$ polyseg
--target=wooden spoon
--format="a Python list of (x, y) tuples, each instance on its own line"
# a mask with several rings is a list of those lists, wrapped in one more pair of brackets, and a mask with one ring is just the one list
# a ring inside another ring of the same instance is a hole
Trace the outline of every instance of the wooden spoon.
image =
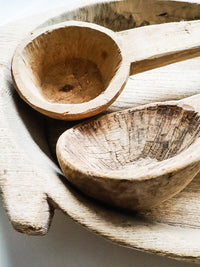
[(143, 209), (148, 209), (173, 196), (182, 190), (194, 177), (200, 171), (200, 95), (196, 95), (179, 101), (170, 101), (150, 104), (105, 115), (92, 120), (86, 121), (64, 132), (60, 137), (57, 143), (57, 157), (62, 170), (67, 179), (83, 192), (110, 205), (134, 210)]
[(115, 100), (122, 90), (125, 85), (129, 75), (188, 58), (193, 57), (200, 53), (200, 21), (171, 23), (142, 27), (116, 33), (106, 28), (91, 23), (72, 21), (54, 25), (31, 33), (17, 48), (14, 54), (12, 62), (12, 75), (15, 86), (20, 95), (27, 103), (40, 112), (50, 117), (66, 120), (74, 120), (89, 117), (97, 114), (103, 111)]

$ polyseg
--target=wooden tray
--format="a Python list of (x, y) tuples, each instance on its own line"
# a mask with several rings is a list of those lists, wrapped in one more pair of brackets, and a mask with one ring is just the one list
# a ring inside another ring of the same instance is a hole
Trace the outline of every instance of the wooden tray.
[[(200, 1), (183, 2), (179, 1), (134, 0), (101, 3), (93, 2), (87, 6), (83, 4), (76, 7), (66, 8), (63, 14), (63, 9), (36, 16), (0, 27), (0, 185), (6, 209), (10, 220), (14, 228), (18, 231), (32, 235), (44, 235), (48, 230), (54, 209), (58, 208), (89, 229), (121, 245), (153, 253), (164, 255), (175, 258), (196, 261), (200, 260), (200, 176), (196, 177), (185, 190), (172, 199), (155, 208), (148, 212), (134, 213), (128, 213), (110, 208), (86, 197), (68, 184), (56, 164), (55, 155), (55, 144), (58, 136), (66, 129), (70, 127), (75, 123), (62, 122), (47, 118), (39, 114), (24, 103), (18, 96), (13, 87), (10, 72), (10, 63), (13, 52), (16, 46), (25, 35), (34, 28), (52, 24), (67, 20), (82, 20), (100, 24), (116, 31), (151, 24), (163, 23), (173, 21), (200, 19)], [(116, 102), (109, 108), (108, 112), (114, 111), (154, 101), (174, 99), (179, 99), (193, 94), (200, 93), (200, 57), (167, 66), (130, 77), (127, 85), (123, 92)]]

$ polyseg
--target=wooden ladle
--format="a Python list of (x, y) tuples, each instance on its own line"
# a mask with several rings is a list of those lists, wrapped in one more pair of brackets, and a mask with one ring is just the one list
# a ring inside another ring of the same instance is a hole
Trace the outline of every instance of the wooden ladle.
[(146, 26), (116, 33), (106, 28), (91, 23), (72, 21), (68, 21), (63, 23), (44, 28), (31, 33), (28, 37), (20, 43), (14, 54), (12, 62), (12, 74), (14, 83), (17, 90), (20, 95), (27, 103), (40, 112), (50, 117), (66, 120), (77, 120), (95, 115), (103, 111), (115, 100), (122, 90), (125, 85), (129, 75), (188, 58), (200, 54), (200, 21), (182, 22), (170, 23), (158, 25)]
[(61, 135), (57, 143), (57, 157), (62, 170), (67, 179), (79, 189), (90, 196), (111, 205), (123, 208), (136, 210), (143, 209), (148, 209), (173, 196), (182, 190), (194, 177), (200, 171), (200, 95), (196, 95), (179, 101), (172, 101), (155, 103), (108, 114), (82, 123), (68, 130)]

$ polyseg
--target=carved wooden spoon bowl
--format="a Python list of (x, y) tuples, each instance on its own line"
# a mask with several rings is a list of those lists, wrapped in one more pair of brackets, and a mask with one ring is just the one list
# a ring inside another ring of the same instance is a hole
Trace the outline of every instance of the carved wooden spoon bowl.
[(12, 75), (15, 86), (20, 95), (27, 103), (40, 112), (54, 118), (66, 120), (73, 120), (85, 118), (98, 114), (107, 108), (117, 97), (124, 87), (129, 75), (188, 58), (195, 56), (200, 51), (199, 21), (171, 23), (142, 27), (116, 33), (106, 28), (90, 23), (73, 21), (69, 21), (38, 30), (32, 33), (19, 45), (14, 54), (12, 62)]
[(62, 170), (67, 179), (82, 191), (87, 194), (110, 205), (134, 210), (143, 209), (148, 209), (173, 196), (184, 188), (200, 170), (200, 104), (200, 94), (180, 101), (173, 101), (156, 103), (109, 114), (82, 123), (64, 132), (59, 139), (57, 145), (57, 157)]

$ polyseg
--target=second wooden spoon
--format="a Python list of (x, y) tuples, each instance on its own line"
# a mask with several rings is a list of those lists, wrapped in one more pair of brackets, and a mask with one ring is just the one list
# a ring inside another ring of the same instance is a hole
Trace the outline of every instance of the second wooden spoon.
[(182, 190), (194, 177), (200, 171), (200, 94), (178, 101), (160, 102), (109, 114), (95, 119), (84, 122), (64, 132), (59, 139), (57, 145), (57, 156), (62, 170), (67, 179), (83, 192), (107, 204), (128, 209), (148, 209), (173, 196)]

